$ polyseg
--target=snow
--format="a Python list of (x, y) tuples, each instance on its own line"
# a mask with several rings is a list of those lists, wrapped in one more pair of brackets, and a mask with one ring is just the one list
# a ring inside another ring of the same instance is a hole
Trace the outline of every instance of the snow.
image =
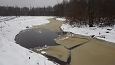
[(36, 25), (40, 25), (45, 24), (50, 22), (46, 19), (51, 18), (53, 17), (41, 17), (33, 16), (35, 17), (27, 16), (26, 17), (22, 16), (20, 17), (17, 17), (13, 19), (9, 20), (5, 20), (3, 19), (5, 18), (7, 19), (8, 17), (0, 17), (0, 65), (55, 65), (54, 63), (50, 61), (45, 57), (44, 56), (34, 52), (23, 47), (15, 43), (14, 39), (17, 34), (22, 30), (26, 29), (27, 26), (32, 27), (30, 26)]
[(56, 18), (56, 20), (63, 21), (67, 20), (64, 18)]
[(42, 54), (46, 54), (46, 52), (45, 51), (41, 51)]
[(9, 21), (3, 22), (0, 23), (0, 27), (3, 27), (0, 29), (1, 31), (0, 32), (0, 36), (7, 38), (9, 41), (13, 41), (14, 43), (14, 39), (17, 34), (22, 30), (26, 29), (27, 26), (31, 27), (31, 26), (35, 25), (39, 25), (47, 23), (49, 23), (49, 21), (45, 19), (49, 18), (47, 17), (36, 17), (38, 16), (33, 17), (25, 16), (27, 17), (21, 16), (23, 17), (19, 17)]
[[(112, 27), (102, 27), (104, 28), (96, 27), (73, 27), (68, 24), (63, 24), (61, 27), (63, 31), (70, 32), (75, 33), (73, 34), (78, 34), (82, 35), (89, 36), (95, 35), (96, 38), (100, 39), (111, 42), (115, 43), (115, 25), (112, 29)], [(108, 29), (110, 30), (107, 30)]]

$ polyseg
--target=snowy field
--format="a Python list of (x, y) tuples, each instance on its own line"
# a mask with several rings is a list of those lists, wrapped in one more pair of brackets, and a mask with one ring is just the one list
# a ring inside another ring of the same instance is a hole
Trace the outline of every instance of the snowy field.
[(85, 35), (86, 36), (90, 36), (95, 35), (96, 38), (100, 39), (111, 42), (115, 43), (115, 25), (112, 29), (112, 27), (105, 27), (101, 28), (97, 27), (73, 27), (67, 24), (63, 24), (61, 28), (65, 31), (67, 32), (71, 32), (75, 34)]
[(54, 63), (50, 61), (45, 57), (41, 55), (36, 53), (24, 48), (19, 45), (15, 43), (14, 39), (17, 34), (22, 30), (26, 29), (26, 27), (31, 27), (33, 25), (40, 25), (45, 24), (50, 22), (46, 19), (51, 18), (53, 17), (36, 17), (38, 16), (32, 17), (28, 16), (24, 17), (25, 16), (21, 17), (23, 16), (19, 17), (12, 17), (8, 16), (10, 17), (0, 17), (0, 65), (55, 65)]

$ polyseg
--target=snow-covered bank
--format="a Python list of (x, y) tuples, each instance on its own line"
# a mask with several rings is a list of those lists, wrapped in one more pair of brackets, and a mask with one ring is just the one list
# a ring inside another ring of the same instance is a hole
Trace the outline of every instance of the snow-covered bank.
[(101, 28), (97, 27), (90, 27), (92, 28), (88, 27), (80, 27), (82, 28), (77, 27), (73, 27), (68, 24), (63, 24), (61, 28), (65, 31), (67, 32), (71, 32), (75, 34), (78, 34), (88, 36), (95, 35), (96, 38), (101, 39), (106, 41), (113, 42), (115, 43), (115, 25), (113, 28), (109, 27), (105, 27)]
[(24, 16), (22, 17), (18, 17), (14, 19), (6, 21), (7, 20), (3, 21), (4, 19), (5, 18), (1, 18), (2, 20), (2, 22), (0, 22), (0, 65), (55, 65), (54, 63), (48, 60), (47, 59), (47, 58), (41, 55), (36, 53), (24, 48), (19, 45), (15, 43), (14, 39), (15, 37), (21, 30), (26, 29), (27, 26), (30, 27), (33, 25), (39, 25), (48, 23), (50, 22), (46, 19), (51, 18), (53, 17), (39, 17), (35, 16), (35, 17), (28, 16), (24, 17)]
[(14, 43), (14, 39), (17, 33), (18, 34), (21, 30), (26, 29), (27, 26), (30, 27), (33, 25), (39, 25), (47, 23), (49, 23), (49, 21), (45, 19), (48, 19), (50, 17), (39, 17), (33, 16), (35, 17), (25, 16), (27, 17), (22, 16), (24, 17), (19, 17), (9, 21), (1, 22), (0, 25), (0, 36), (1, 36), (8, 39), (9, 41), (13, 41)]

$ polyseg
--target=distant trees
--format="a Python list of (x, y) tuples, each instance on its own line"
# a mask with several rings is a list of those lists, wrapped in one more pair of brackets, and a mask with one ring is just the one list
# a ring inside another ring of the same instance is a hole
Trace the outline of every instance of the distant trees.
[[(114, 20), (115, 18), (115, 0), (69, 0), (71, 1), (65, 4), (60, 4), (56, 5), (57, 7), (61, 5), (61, 8), (58, 8), (60, 12), (57, 12), (61, 14), (63, 12), (65, 17), (70, 20), (70, 23), (75, 22), (74, 25), (75, 23), (82, 24), (86, 24), (84, 25), (88, 24), (90, 28), (91, 27), (95, 25), (99, 25), (99, 27), (101, 22), (101, 26), (103, 23), (103, 26), (112, 26), (109, 24), (115, 24)], [(61, 9), (62, 8), (64, 9)]]
[(49, 7), (45, 8), (47, 7), (39, 8), (33, 8), (35, 7), (31, 8), (23, 7), (24, 8), (14, 7), (0, 6), (0, 16), (41, 16), (46, 15), (51, 16), (49, 15), (54, 15), (53, 11), (54, 11), (52, 7)]
[(0, 15), (4, 15), (2, 16), (9, 15), (48, 15), (63, 16), (67, 17), (82, 18), (80, 17), (84, 18), (90, 16), (88, 15), (92, 15), (94, 18), (99, 17), (115, 17), (115, 0), (70, 0), (70, 2), (59, 3), (53, 7), (36, 7), (38, 8), (33, 7), (29, 8), (25, 7), (22, 8), (18, 7), (12, 7), (4, 6), (0, 6)]

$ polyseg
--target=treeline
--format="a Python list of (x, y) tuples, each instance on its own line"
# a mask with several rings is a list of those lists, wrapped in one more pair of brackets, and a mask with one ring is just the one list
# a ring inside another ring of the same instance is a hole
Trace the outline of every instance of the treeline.
[(59, 15), (62, 14), (60, 15), (64, 14), (64, 16), (75, 17), (88, 17), (89, 15), (93, 15), (93, 17), (115, 17), (115, 0), (70, 0), (70, 2), (65, 2), (61, 4), (59, 4), (55, 6), (54, 5), (55, 11), (59, 11), (57, 13), (57, 15)]
[(70, 2), (64, 2), (63, 4), (59, 4), (55, 6), (57, 8), (54, 10), (58, 12), (56, 14), (61, 16), (62, 15), (66, 17), (70, 23), (71, 24), (76, 24), (76, 23), (80, 25), (87, 25), (87, 24), (91, 27), (95, 25), (102, 26), (113, 26), (115, 23), (115, 0), (70, 0)]
[(12, 7), (0, 6), (0, 16), (48, 16), (53, 15), (53, 8), (52, 7), (48, 7), (46, 8), (47, 7), (39, 8), (33, 8), (35, 7), (31, 8), (24, 7), (22, 8), (16, 7)]
[(65, 1), (62, 3), (58, 4), (53, 7), (43, 7), (33, 8), (35, 7), (31, 8), (23, 7), (24, 8), (16, 7), (0, 6), (0, 14), (1, 16), (4, 15), (2, 16), (7, 15), (49, 15), (62, 16), (75, 17), (77, 18), (84, 17), (82, 18), (87, 17), (90, 15), (92, 15), (94, 17), (115, 17), (115, 0), (70, 0), (69, 2)]

